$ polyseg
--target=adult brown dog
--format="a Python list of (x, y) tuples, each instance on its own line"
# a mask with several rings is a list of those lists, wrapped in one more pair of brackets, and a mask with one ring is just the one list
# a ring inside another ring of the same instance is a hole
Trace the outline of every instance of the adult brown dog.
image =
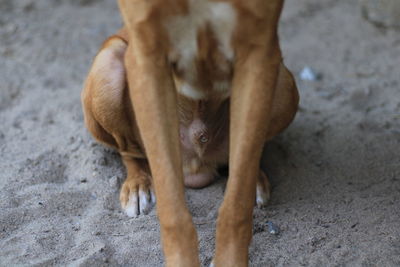
[(119, 150), (127, 170), (127, 176), (120, 193), (121, 205), (130, 216), (146, 213), (157, 196), (157, 209), (160, 222), (164, 252), (168, 266), (199, 266), (197, 235), (184, 199), (184, 186), (201, 187), (208, 185), (214, 179), (217, 166), (229, 163), (229, 177), (223, 203), (220, 208), (217, 224), (215, 266), (248, 266), (248, 247), (252, 234), (252, 212), (255, 199), (259, 205), (264, 205), (268, 199), (270, 187), (267, 177), (260, 169), (259, 164), (264, 143), (287, 127), (296, 113), (298, 102), (298, 93), (293, 77), (283, 64), (277, 34), (277, 27), (283, 0), (119, 0), (120, 9), (124, 22), (124, 28), (106, 41), (96, 57), (87, 79), (82, 95), (86, 125), (96, 139)]

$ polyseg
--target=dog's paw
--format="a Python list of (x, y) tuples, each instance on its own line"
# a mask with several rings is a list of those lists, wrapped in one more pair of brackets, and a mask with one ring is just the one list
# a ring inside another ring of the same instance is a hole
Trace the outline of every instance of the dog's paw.
[(152, 208), (155, 204), (156, 198), (153, 190), (150, 183), (150, 179), (146, 176), (144, 180), (142, 176), (141, 179), (126, 179), (122, 186), (120, 194), (120, 199), (121, 205), (126, 214), (130, 217), (136, 217), (141, 214), (147, 214)]
[(257, 181), (256, 194), (256, 203), (259, 208), (261, 208), (266, 206), (270, 198), (271, 192), (271, 186), (269, 182), (268, 178), (264, 172), (265, 171), (260, 170), (260, 175)]

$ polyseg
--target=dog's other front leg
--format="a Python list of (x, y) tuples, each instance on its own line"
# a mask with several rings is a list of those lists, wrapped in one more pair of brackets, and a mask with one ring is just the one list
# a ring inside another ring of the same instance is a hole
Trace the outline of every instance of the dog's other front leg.
[(176, 94), (171, 73), (167, 59), (167, 41), (160, 23), (159, 13), (154, 9), (157, 5), (161, 5), (163, 1), (143, 1), (119, 0), (119, 6), (129, 37), (129, 43), (125, 57), (125, 63), (130, 90), (129, 91), (138, 125), (152, 173), (157, 201), (157, 211), (160, 222), (162, 243), (167, 266), (199, 266), (197, 235), (189, 212), (185, 203), (182, 165), (180, 151)]
[(260, 171), (259, 167), (261, 154), (263, 147), (270, 120), (272, 103), (276, 87), (278, 72), (281, 60), (281, 54), (277, 34), (277, 25), (283, 1), (276, 0), (272, 1), (264, 1), (252, 0), (245, 3), (241, 2), (240, 10), (245, 8), (247, 12), (239, 13), (238, 20), (244, 22), (238, 27), (234, 41), (235, 55), (234, 75), (231, 100), (231, 108), (229, 174), (224, 200), (219, 210), (219, 215), (217, 223), (216, 244), (216, 252), (214, 262), (215, 266), (248, 266), (248, 248), (252, 235), (252, 215), (256, 192), (256, 183)]

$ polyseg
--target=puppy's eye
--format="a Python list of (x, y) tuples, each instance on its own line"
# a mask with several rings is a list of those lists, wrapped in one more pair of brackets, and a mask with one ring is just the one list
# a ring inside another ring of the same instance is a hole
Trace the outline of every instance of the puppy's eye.
[(209, 140), (208, 136), (204, 134), (201, 134), (199, 139), (201, 143), (207, 143)]

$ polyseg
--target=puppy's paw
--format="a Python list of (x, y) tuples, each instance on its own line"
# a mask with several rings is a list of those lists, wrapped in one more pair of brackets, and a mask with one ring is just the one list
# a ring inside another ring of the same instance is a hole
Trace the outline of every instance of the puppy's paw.
[(141, 174), (140, 177), (131, 178), (127, 178), (122, 186), (120, 193), (120, 199), (121, 205), (125, 212), (129, 217), (136, 217), (141, 214), (147, 214), (152, 208), (155, 204), (156, 198), (153, 190), (151, 186), (150, 178), (145, 174)]
[(261, 208), (266, 206), (270, 198), (271, 192), (271, 186), (269, 182), (268, 178), (264, 172), (265, 171), (260, 170), (260, 175), (257, 181), (256, 194), (256, 203), (259, 208)]

